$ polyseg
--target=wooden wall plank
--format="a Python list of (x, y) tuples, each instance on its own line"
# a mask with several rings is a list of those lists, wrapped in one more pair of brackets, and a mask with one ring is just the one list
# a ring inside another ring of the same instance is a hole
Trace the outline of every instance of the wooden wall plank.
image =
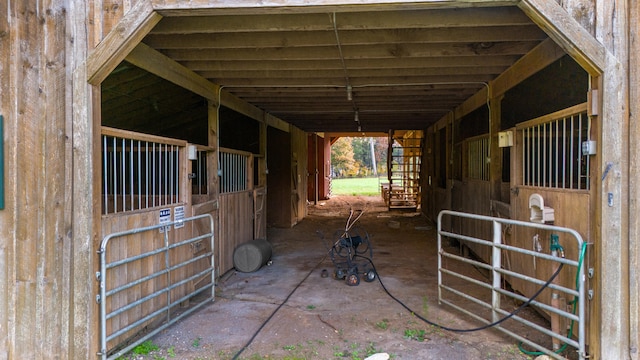
[(629, 310), (630, 332), (630, 342), (629, 346), (632, 360), (640, 360), (640, 217), (635, 214), (640, 213), (640, 181), (640, 141), (636, 141), (640, 138), (640, 88), (636, 85), (640, 83), (640, 61), (638, 55), (640, 51), (640, 4), (636, 1), (629, 1), (629, 8), (629, 54), (637, 54), (629, 57), (629, 83), (637, 86), (630, 86), (629, 103), (629, 122), (630, 126), (629, 139), (637, 139), (629, 143), (629, 168), (630, 190), (629, 197), (630, 201), (629, 210), (629, 262), (630, 274), (629, 278), (630, 298)]
[[(9, 56), (0, 56), (0, 113), (4, 116), (3, 128), (5, 183), (4, 181), (5, 203), (4, 210), (0, 210), (0, 226), (3, 230), (3, 235), (0, 240), (0, 360), (7, 360), (12, 350), (13, 328), (9, 326), (13, 320), (11, 315), (14, 299), (14, 293), (12, 285), (15, 281), (13, 273), (14, 261), (15, 217), (13, 209), (15, 205), (16, 191), (15, 192), (16, 180), (14, 166), (15, 153), (17, 146), (16, 142), (18, 132), (17, 127), (16, 114), (11, 97), (4, 94), (13, 94), (11, 89), (14, 88), (14, 56), (16, 52), (15, 31), (10, 25), (9, 1), (1, 1), (0, 6), (0, 29), (4, 29), (0, 39), (0, 54), (5, 54)], [(13, 19), (10, 23), (16, 23)]]

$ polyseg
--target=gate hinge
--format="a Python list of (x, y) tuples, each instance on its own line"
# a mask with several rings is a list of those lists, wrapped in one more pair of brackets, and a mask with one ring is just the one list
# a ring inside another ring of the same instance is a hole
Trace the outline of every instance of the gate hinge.
[(98, 295), (96, 295), (96, 301), (99, 305), (101, 302), (101, 297), (98, 293)]
[(97, 281), (101, 281), (101, 271), (100, 273), (99, 271), (95, 273), (96, 279)]

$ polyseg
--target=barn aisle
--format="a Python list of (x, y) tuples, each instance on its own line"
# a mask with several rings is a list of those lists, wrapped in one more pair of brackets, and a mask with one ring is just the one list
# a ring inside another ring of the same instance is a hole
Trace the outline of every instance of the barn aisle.
[[(258, 328), (264, 326), (251, 343), (240, 355), (238, 359), (362, 359), (374, 353), (388, 353), (395, 359), (524, 359), (531, 358), (521, 354), (513, 340), (494, 330), (489, 330), (463, 335), (444, 331), (422, 322), (387, 295), (377, 278), (372, 282), (361, 281), (358, 286), (348, 286), (344, 280), (333, 279), (334, 265), (323, 242), (333, 238), (335, 231), (343, 230), (351, 208), (366, 210), (356, 224), (368, 233), (376, 271), (388, 291), (416, 312), (429, 319), (447, 326), (459, 328), (478, 327), (477, 323), (468, 320), (454, 310), (439, 306), (437, 300), (437, 264), (436, 227), (419, 213), (394, 210), (390, 212), (379, 197), (336, 197), (309, 207), (309, 216), (292, 229), (269, 229), (268, 238), (273, 248), (272, 264), (252, 273), (231, 271), (223, 276), (218, 284), (216, 301), (161, 333), (153, 341), (166, 356), (170, 352), (180, 359), (231, 359), (247, 344)], [(469, 276), (483, 276), (476, 269), (470, 268)], [(285, 304), (269, 319), (270, 315), (290, 296)]]

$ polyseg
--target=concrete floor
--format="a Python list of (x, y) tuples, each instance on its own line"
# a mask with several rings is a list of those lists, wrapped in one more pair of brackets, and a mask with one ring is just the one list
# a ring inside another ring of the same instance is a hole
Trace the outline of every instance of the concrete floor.
[[(393, 359), (531, 359), (519, 351), (516, 341), (493, 329), (461, 334), (445, 331), (424, 323), (392, 299), (377, 280), (352, 286), (331, 277), (335, 266), (327, 255), (325, 243), (333, 242), (334, 232), (344, 229), (350, 208), (366, 210), (356, 225), (368, 232), (373, 251), (373, 260), (380, 279), (389, 292), (417, 313), (437, 323), (456, 328), (473, 328), (481, 325), (453, 309), (437, 303), (437, 253), (435, 225), (418, 213), (388, 211), (379, 197), (336, 197), (309, 207), (309, 216), (291, 229), (269, 229), (268, 238), (273, 248), (272, 264), (252, 273), (230, 272), (223, 277), (217, 287), (215, 301), (159, 334), (152, 341), (161, 348), (153, 356), (157, 358), (200, 359), (291, 359), (363, 359), (374, 353), (387, 353)], [(528, 336), (534, 336), (514, 324), (504, 324)], [(474, 268), (468, 268), (470, 276), (482, 278), (482, 274)], [(544, 322), (536, 313), (528, 314), (537, 321)], [(261, 326), (263, 326), (249, 346), (244, 348)], [(323, 269), (330, 274), (322, 278)], [(273, 313), (291, 294), (286, 303)]]

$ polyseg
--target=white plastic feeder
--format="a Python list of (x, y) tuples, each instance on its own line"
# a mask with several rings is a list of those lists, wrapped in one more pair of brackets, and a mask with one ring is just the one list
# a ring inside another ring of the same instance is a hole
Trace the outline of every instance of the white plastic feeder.
[(529, 197), (530, 221), (540, 223), (554, 223), (554, 209), (550, 207), (544, 206), (544, 200), (540, 194), (535, 193)]

